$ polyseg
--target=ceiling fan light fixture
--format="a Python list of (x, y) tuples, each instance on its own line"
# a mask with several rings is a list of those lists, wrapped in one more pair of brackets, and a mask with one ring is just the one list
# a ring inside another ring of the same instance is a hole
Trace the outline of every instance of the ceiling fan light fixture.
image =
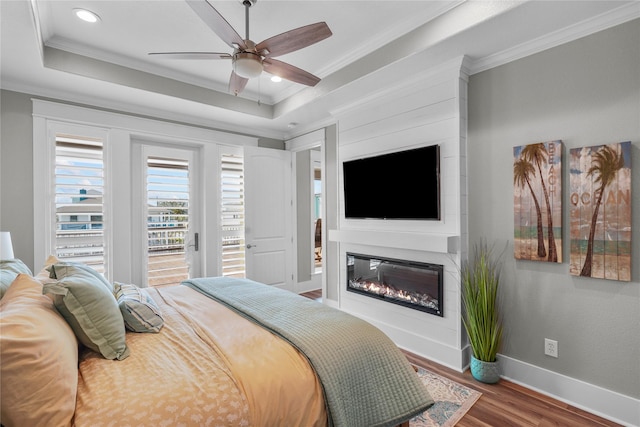
[(282, 78), (276, 75), (274, 75), (271, 77), (271, 81), (277, 83), (281, 82), (282, 80)]
[(234, 55), (233, 64), (234, 71), (238, 76), (249, 79), (260, 76), (263, 70), (263, 66), (261, 58), (257, 55), (249, 52), (241, 52)]

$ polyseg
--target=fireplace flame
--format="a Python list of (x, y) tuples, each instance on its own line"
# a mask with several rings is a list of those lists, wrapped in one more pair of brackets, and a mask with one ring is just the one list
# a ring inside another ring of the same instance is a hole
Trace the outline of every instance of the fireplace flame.
[(354, 280), (349, 280), (349, 287), (362, 291), (379, 296), (435, 309), (438, 310), (438, 301), (429, 294), (416, 292), (395, 288), (389, 284), (382, 283), (359, 279)]

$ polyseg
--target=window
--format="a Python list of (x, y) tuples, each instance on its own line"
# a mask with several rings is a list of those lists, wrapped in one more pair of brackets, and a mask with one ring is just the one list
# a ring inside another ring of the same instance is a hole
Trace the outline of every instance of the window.
[(89, 265), (103, 274), (105, 270), (104, 207), (103, 203), (104, 185), (103, 145), (100, 139), (66, 135), (57, 135), (55, 147), (55, 224), (55, 253), (59, 260), (81, 262)]
[(244, 161), (241, 154), (227, 154), (223, 153), (221, 157), (221, 233), (222, 275), (226, 276), (244, 278), (246, 273), (245, 258), (245, 240), (244, 231), (245, 227), (244, 194)]

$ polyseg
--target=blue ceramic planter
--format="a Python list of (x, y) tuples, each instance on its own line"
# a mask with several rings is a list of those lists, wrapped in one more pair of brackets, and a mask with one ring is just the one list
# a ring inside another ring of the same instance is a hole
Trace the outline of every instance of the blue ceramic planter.
[(492, 362), (487, 362), (476, 359), (472, 354), (471, 357), (471, 362), (470, 369), (473, 377), (477, 380), (481, 382), (490, 384), (498, 382), (500, 378), (499, 365), (498, 361)]

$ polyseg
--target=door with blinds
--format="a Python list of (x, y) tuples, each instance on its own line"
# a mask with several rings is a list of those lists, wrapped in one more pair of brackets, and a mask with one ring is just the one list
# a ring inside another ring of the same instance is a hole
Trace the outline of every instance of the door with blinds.
[(138, 228), (141, 239), (133, 239), (142, 243), (138, 250), (142, 257), (141, 270), (136, 274), (146, 286), (155, 287), (178, 285), (183, 280), (200, 275), (200, 248), (199, 223), (197, 201), (197, 168), (195, 162), (195, 152), (191, 150), (149, 145), (143, 145), (139, 148), (141, 170), (138, 174), (140, 197), (133, 198), (141, 203), (135, 209), (139, 214)]

